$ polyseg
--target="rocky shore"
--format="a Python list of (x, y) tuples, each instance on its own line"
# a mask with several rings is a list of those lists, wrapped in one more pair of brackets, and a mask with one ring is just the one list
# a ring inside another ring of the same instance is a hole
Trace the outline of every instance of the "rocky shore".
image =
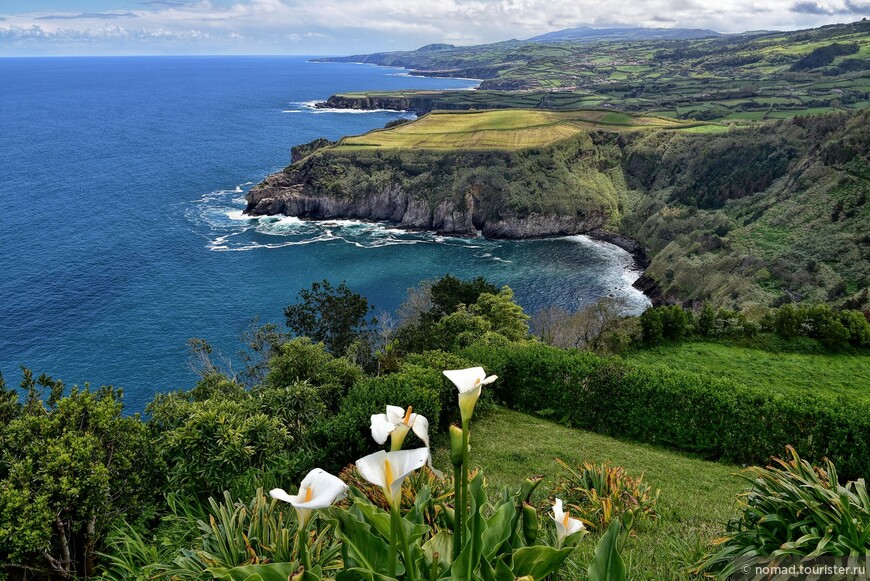
[(269, 176), (260, 184), (251, 189), (247, 195), (246, 214), (255, 216), (264, 215), (282, 215), (299, 217), (305, 219), (355, 219), (390, 222), (401, 228), (433, 231), (443, 234), (462, 236), (481, 236), (498, 239), (522, 239), (584, 234), (599, 230), (609, 217), (603, 213), (593, 213), (583, 216), (565, 216), (534, 213), (522, 216), (505, 211), (496, 218), (491, 217), (491, 212), (470, 194), (460, 201), (443, 200), (435, 204), (405, 191), (398, 185), (386, 186), (376, 193), (354, 199), (335, 196), (319, 192), (296, 172), (284, 171)]

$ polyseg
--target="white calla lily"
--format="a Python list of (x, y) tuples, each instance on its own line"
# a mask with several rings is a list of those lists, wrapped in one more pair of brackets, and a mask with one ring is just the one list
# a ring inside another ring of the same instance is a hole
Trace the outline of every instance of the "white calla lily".
[(482, 387), (493, 382), (497, 379), (496, 375), (487, 376), (482, 366), (472, 368), (457, 370), (446, 370), (442, 372), (457, 388), (459, 392), (459, 406), (463, 423), (467, 423), (470, 419), (473, 413), (474, 408), (480, 396)]
[(379, 451), (356, 461), (356, 466), (363, 478), (375, 485), (381, 487), (390, 503), (397, 506), (400, 499), (402, 483), (409, 474), (425, 465), (429, 457), (429, 450), (424, 447), (410, 450), (403, 450), (387, 452)]
[(412, 431), (430, 451), (428, 465), (438, 478), (443, 478), (443, 473), (433, 467), (432, 462), (429, 435), (429, 421), (425, 416), (413, 412), (412, 406), (406, 409), (396, 406), (387, 405), (385, 414), (376, 414), (371, 416), (371, 430), (373, 438), (380, 444), (384, 444), (387, 438), (391, 437), (391, 449), (395, 451), (400, 449), (408, 433)]
[(569, 513), (562, 508), (563, 504), (561, 499), (556, 498), (552, 509), (553, 513), (552, 517), (555, 522), (557, 529), (557, 543), (559, 548), (561, 548), (565, 538), (584, 529), (584, 525), (580, 520), (570, 517)]
[(312, 511), (316, 509), (327, 508), (337, 501), (344, 497), (348, 487), (344, 482), (337, 477), (319, 468), (315, 468), (304, 477), (300, 485), (299, 492), (295, 495), (288, 494), (285, 490), (278, 488), (270, 490), (270, 497), (289, 503), (296, 509), (299, 522), (299, 527), (301, 531), (307, 527)]

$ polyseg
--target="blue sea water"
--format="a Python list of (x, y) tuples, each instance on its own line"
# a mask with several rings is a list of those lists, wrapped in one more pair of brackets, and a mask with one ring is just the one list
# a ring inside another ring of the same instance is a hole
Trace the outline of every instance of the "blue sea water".
[(399, 70), (352, 64), (316, 64), (299, 57), (0, 58), (0, 370), (10, 384), (19, 381), (21, 364), (71, 383), (123, 386), (129, 410), (141, 411), (155, 392), (193, 386), (194, 376), (186, 365), (186, 339), (200, 336), (228, 355), (239, 350), (239, 336), (255, 317), (280, 323), (283, 307), (293, 302), (298, 290), (317, 280), (345, 281), (381, 309), (394, 312), (411, 286), (449, 272), (465, 278), (480, 275), (513, 288), (520, 303), (530, 312), (554, 303), (574, 309), (607, 294), (626, 297), (636, 310), (647, 300), (629, 285), (637, 276), (625, 251), (580, 237), (540, 241), (513, 242), (461, 239), (403, 232), (384, 225), (346, 221), (313, 223), (287, 218), (248, 219), (241, 215), (247, 188), (289, 163), (289, 147), (322, 136), (331, 138), (368, 131), (402, 115), (395, 112), (342, 112), (314, 110), (309, 104), (339, 91), (410, 88), (465, 88), (469, 80), (413, 78)]

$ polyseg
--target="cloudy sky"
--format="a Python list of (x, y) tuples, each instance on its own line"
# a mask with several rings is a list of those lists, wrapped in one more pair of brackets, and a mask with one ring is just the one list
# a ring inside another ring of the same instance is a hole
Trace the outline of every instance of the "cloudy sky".
[(1, 0), (0, 5), (0, 56), (31, 55), (155, 54), (341, 54), (410, 49), (432, 42), (472, 44), (527, 37), (558, 29), (583, 25), (601, 27), (624, 26), (708, 28), (723, 32), (769, 29), (795, 29), (856, 20), (870, 15), (870, 0), (834, 0), (812, 1), (790, 0), (649, 0), (395, 0)]

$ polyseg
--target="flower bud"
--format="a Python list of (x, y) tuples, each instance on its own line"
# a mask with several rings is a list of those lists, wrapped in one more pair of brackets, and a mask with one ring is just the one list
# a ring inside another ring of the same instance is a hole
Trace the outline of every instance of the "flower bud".
[(533, 545), (536, 541), (539, 530), (539, 521), (537, 511), (534, 507), (524, 501), (522, 508), (522, 529), (524, 538), (527, 545)]
[(524, 503), (528, 502), (532, 494), (544, 478), (544, 475), (537, 475), (528, 478), (523, 482), (521, 486), (519, 500)]
[(452, 464), (457, 467), (462, 465), (464, 457), (463, 444), (463, 431), (459, 426), (451, 425), (449, 429), (450, 443), (450, 456)]
[(443, 510), (444, 518), (448, 528), (452, 530), (454, 528), (455, 520), (455, 510), (447, 505), (442, 504), (441, 506)]

